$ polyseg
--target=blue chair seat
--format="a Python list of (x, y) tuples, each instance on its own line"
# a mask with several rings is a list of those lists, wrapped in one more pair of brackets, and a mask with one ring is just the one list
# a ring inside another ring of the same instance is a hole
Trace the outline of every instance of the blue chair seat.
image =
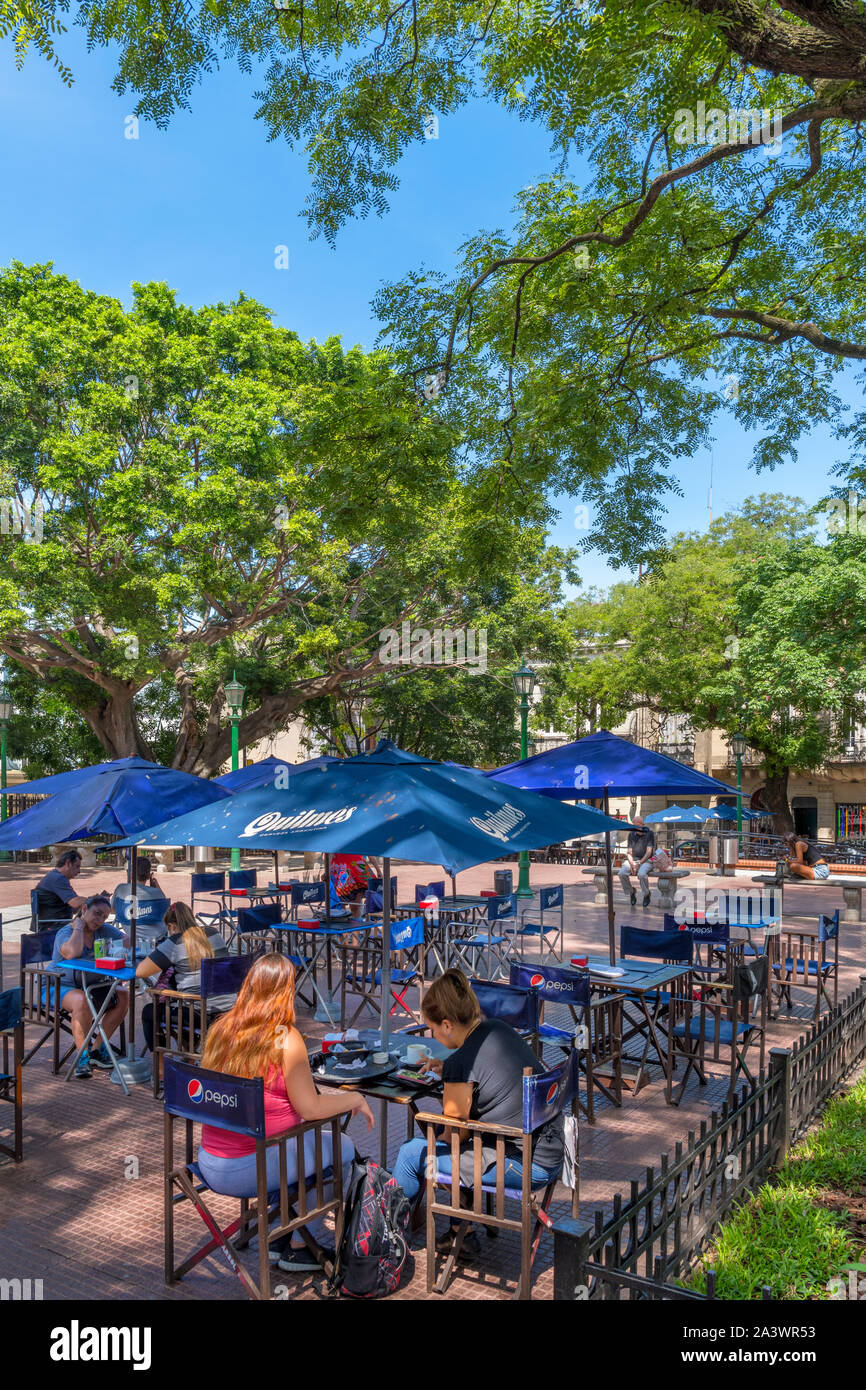
[(540, 923), (525, 923), (512, 934), (538, 936), (557, 935), (559, 930), (558, 926), (552, 925), (545, 926)]
[[(740, 1038), (750, 1031), (753, 1025), (739, 1020), (734, 1026), (729, 1020), (724, 1020), (720, 1023), (719, 1032), (719, 1042), (730, 1044), (735, 1037)], [(676, 1024), (672, 1034), (676, 1037), (684, 1037), (701, 1038), (701, 1018), (692, 1018), (687, 1027), (685, 1023)], [(705, 1021), (703, 1032), (704, 1040), (713, 1041), (715, 1037), (715, 1029), (712, 1023)]]
[(572, 1041), (574, 1037), (574, 1030), (563, 1029), (547, 1023), (542, 1023), (537, 1030), (538, 1037), (543, 1040), (566, 1041)]
[[(493, 1193), (497, 1192), (496, 1175), (496, 1169), (495, 1165), (482, 1174), (482, 1192)], [(504, 1186), (514, 1194), (515, 1198), (519, 1196), (522, 1188), (522, 1177), (514, 1174), (507, 1174)], [(437, 1171), (436, 1180), (438, 1185), (447, 1187), (451, 1186), (452, 1180), (451, 1174)], [(548, 1185), (549, 1179), (541, 1183), (532, 1185), (530, 1190), (534, 1193), (543, 1191)], [(459, 1187), (471, 1189), (474, 1185), (461, 1182)]]
[(490, 945), (499, 945), (505, 943), (507, 938), (503, 935), (498, 936), (492, 935), (479, 935), (471, 938), (462, 939), (457, 943), (461, 946), (473, 946), (486, 947)]
[[(786, 972), (794, 973), (795, 969), (794, 959), (791, 957), (786, 957), (783, 966), (779, 963), (774, 964), (774, 970), (778, 972), (783, 968)], [(817, 975), (818, 971), (819, 962), (811, 959), (808, 963), (808, 974), (813, 975)], [(803, 973), (804, 958), (798, 958), (796, 961), (796, 972)], [(821, 966), (822, 974), (831, 970), (832, 966), (832, 962), (824, 962)]]
[[(395, 969), (391, 971), (391, 984), (405, 984), (410, 982), (420, 976), (419, 970), (408, 968), (406, 969)], [(382, 979), (382, 974), (381, 970), (376, 970), (373, 982), (377, 985), (381, 985)], [(370, 977), (368, 976), (365, 982), (370, 983)]]
[(652, 991), (645, 994), (629, 993), (625, 996), (627, 1000), (636, 1001), (643, 999), (649, 1004), (655, 1004), (660, 1001), (662, 1005), (669, 1005), (670, 1000), (670, 996), (669, 992), (663, 991)]

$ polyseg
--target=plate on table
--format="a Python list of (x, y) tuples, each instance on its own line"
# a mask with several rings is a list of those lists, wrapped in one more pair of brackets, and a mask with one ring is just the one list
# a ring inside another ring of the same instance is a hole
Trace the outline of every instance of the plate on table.
[(402, 1064), (399, 1055), (390, 1054), (388, 1063), (375, 1064), (367, 1057), (361, 1057), (357, 1055), (328, 1053), (323, 1072), (329, 1078), (349, 1083), (353, 1082), (377, 1080), (388, 1076)]

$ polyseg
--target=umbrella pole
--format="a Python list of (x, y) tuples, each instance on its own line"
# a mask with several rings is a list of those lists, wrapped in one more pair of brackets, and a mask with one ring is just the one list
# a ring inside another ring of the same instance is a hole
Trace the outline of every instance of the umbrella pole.
[[(146, 1057), (137, 1060), (135, 1053), (136, 981), (132, 979), (129, 983), (129, 1009), (127, 1019), (127, 1049), (125, 1058), (118, 1057), (118, 1065), (110, 1074), (110, 1079), (118, 1084), (125, 1082), (126, 1086), (137, 1084), (144, 1084), (150, 1079), (152, 1072), (152, 1062)], [(133, 970), (136, 964), (138, 895), (136, 868), (137, 846), (129, 847), (130, 897), (130, 939), (132, 955)]]
[[(329, 936), (326, 947), (326, 977), (325, 988), (326, 1004), (320, 1003), (314, 1013), (314, 1017), (317, 1021), (332, 1025), (339, 1022), (339, 1017), (334, 1015), (334, 1010), (338, 1002), (332, 992), (332, 943)], [(325, 907), (325, 923), (328, 928), (331, 922), (330, 889), (331, 882), (330, 873), (330, 854), (325, 853), (324, 858)]]
[[(613, 880), (611, 839), (610, 830), (605, 830), (606, 854), (607, 905), (608, 919), (609, 947), (609, 957), (611, 966), (616, 964), (615, 929), (615, 915), (613, 897)], [(605, 787), (604, 794), (604, 813), (609, 816), (609, 794)]]
[(390, 930), (391, 915), (390, 885), (390, 858), (383, 858), (383, 888), (388, 884), (388, 891), (383, 891), (382, 950), (382, 960), (381, 983), (382, 998), (380, 1023), (382, 1051), (388, 1051), (390, 1019), (391, 981)]
[(456, 891), (456, 875), (452, 873), (450, 875), (452, 886), (452, 899), (455, 900), (457, 896)]

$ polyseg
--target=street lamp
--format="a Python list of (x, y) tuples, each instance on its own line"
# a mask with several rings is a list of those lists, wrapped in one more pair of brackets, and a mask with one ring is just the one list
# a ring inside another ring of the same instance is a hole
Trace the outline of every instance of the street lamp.
[(736, 732), (731, 739), (731, 747), (736, 760), (737, 784), (737, 822), (738, 854), (742, 849), (742, 760), (746, 750), (746, 737), (740, 732)]
[[(223, 685), (231, 721), (232, 741), (232, 772), (238, 771), (239, 762), (238, 737), (238, 722), (242, 715), (245, 687), (237, 681), (236, 673), (233, 673), (233, 679)], [(231, 848), (231, 871), (241, 870), (240, 848)]]
[[(535, 674), (522, 657), (521, 666), (512, 676), (515, 690), (520, 700), (521, 728), (521, 759), (526, 759), (528, 748), (528, 717), (530, 706), (530, 698), (535, 685)], [(533, 896), (529, 880), (529, 852), (524, 850), (519, 853), (519, 879), (517, 893), (518, 898), (529, 899)]]
[[(13, 712), (13, 706), (9, 690), (5, 683), (0, 683), (0, 824), (7, 818), (6, 796), (2, 794), (7, 786), (7, 738), (8, 722)], [(3, 850), (0, 854), (0, 860), (5, 861), (11, 857), (9, 851)]]

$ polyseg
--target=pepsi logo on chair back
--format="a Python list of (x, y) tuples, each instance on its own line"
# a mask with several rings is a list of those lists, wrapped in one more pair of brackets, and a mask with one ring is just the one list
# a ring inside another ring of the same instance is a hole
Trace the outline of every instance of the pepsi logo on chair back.
[(542, 999), (551, 1000), (587, 1007), (590, 1001), (590, 984), (588, 974), (553, 966), (534, 966), (511, 964), (509, 978), (510, 984), (522, 988), (536, 989)]
[(264, 1105), (264, 1084), (262, 1078), (242, 1078), (200, 1068), (167, 1057), (165, 1061), (164, 1108), (170, 1114), (257, 1138), (265, 1138)]

